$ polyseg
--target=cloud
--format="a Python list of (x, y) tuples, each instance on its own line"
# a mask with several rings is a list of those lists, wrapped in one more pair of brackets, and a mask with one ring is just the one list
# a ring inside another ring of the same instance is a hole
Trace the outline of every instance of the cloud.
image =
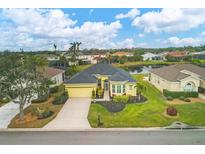
[(175, 46), (179, 47), (186, 46), (196, 46), (200, 44), (201, 40), (197, 38), (190, 38), (192, 37), (185, 38), (171, 37), (164, 41), (165, 44), (169, 46)]
[(154, 11), (148, 12), (139, 17), (137, 17), (133, 20), (132, 25), (136, 27), (141, 28), (147, 33), (154, 32), (174, 32), (185, 31), (195, 28), (204, 23), (205, 23), (205, 9), (182, 9), (176, 8), (178, 9), (163, 9), (160, 11)]
[(125, 40), (114, 43), (111, 43), (112, 48), (118, 49), (125, 48), (131, 48), (135, 47), (134, 42), (135, 41), (131, 38), (126, 38)]
[(19, 49), (20, 47), (28, 50), (51, 49), (53, 43), (57, 43), (58, 48), (67, 50), (69, 43), (73, 41), (78, 41), (82, 42), (82, 48), (107, 48), (111, 47), (111, 43), (115, 37), (117, 37), (119, 31), (122, 27), (120, 21), (114, 21), (110, 23), (102, 22), (92, 22), (88, 21), (81, 24), (82, 25), (77, 25), (77, 20), (73, 20), (70, 16), (59, 9), (3, 9), (0, 14), (3, 19), (0, 26), (0, 33), (1, 31), (0, 39), (0, 43), (1, 49)]
[(141, 33), (140, 34), (139, 32), (138, 37), (143, 38), (145, 35)]
[(132, 19), (136, 17), (138, 15), (140, 15), (140, 10), (136, 9), (132, 9), (127, 13), (125, 14), (121, 13), (116, 15), (115, 18), (118, 19), (128, 18), (132, 18)]

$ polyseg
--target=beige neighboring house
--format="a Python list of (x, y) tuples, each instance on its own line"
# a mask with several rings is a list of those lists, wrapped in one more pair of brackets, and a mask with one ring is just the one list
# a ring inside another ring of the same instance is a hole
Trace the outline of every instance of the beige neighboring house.
[(128, 95), (136, 96), (136, 90), (135, 86), (136, 82), (130, 75), (130, 74), (122, 69), (118, 68), (115, 67), (109, 64), (100, 63), (92, 66), (85, 70), (80, 72), (75, 75), (69, 80), (65, 82), (65, 87), (68, 92), (69, 97), (86, 97), (90, 98), (92, 95), (92, 91), (95, 90), (100, 87), (104, 90), (104, 97), (106, 93), (110, 96), (127, 94)]
[(65, 72), (64, 70), (54, 68), (50, 67), (46, 67), (43, 69), (43, 73), (44, 77), (51, 79), (52, 82), (53, 80), (54, 84), (51, 86), (54, 86), (62, 84), (64, 80)]
[(161, 91), (162, 91), (165, 89), (171, 91), (188, 91), (186, 92), (194, 91), (198, 92), (198, 90), (199, 88), (204, 89), (205, 87), (205, 68), (190, 64), (179, 64), (175, 65), (167, 66), (160, 68), (151, 70), (149, 75), (149, 79), (150, 83), (151, 83)]

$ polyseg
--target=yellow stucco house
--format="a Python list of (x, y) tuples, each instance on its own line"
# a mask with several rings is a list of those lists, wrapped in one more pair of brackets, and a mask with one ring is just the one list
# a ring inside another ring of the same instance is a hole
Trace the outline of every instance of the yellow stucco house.
[(69, 97), (91, 97), (92, 95), (92, 91), (98, 89), (96, 88), (100, 87), (105, 91), (109, 93), (109, 96), (117, 95), (121, 95), (125, 94), (129, 95), (136, 96), (136, 90), (135, 86), (136, 82), (129, 74), (129, 73), (123, 70), (124, 69), (117, 68), (109, 64), (101, 63), (94, 65), (83, 71), (78, 73), (65, 83), (66, 90), (68, 91)]
[(151, 70), (149, 75), (149, 79), (150, 83), (151, 83), (161, 91), (162, 91), (165, 89), (171, 91), (185, 91), (189, 92), (194, 91), (198, 92), (199, 89), (204, 89), (205, 87), (205, 68), (201, 67), (191, 64), (179, 64), (175, 65), (167, 66), (160, 68)]

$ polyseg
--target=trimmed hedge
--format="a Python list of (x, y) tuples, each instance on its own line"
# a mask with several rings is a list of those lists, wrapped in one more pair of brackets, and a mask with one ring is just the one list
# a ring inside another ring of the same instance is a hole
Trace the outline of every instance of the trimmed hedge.
[(62, 95), (56, 96), (53, 101), (52, 104), (56, 105), (63, 104), (67, 101), (68, 97), (68, 93), (65, 91)]
[(53, 115), (55, 113), (53, 111), (46, 109), (45, 111), (41, 113), (38, 117), (38, 119), (44, 119), (49, 117)]
[(182, 96), (186, 98), (189, 97), (198, 97), (198, 92), (182, 92), (174, 91), (176, 92), (169, 91), (164, 89), (163, 92), (164, 96), (166, 97), (170, 97), (171, 96), (173, 98), (178, 98), (182, 97)]

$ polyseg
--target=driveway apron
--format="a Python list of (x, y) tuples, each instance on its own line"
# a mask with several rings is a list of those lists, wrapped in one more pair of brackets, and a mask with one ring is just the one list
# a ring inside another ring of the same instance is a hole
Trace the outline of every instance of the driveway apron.
[(58, 130), (59, 129), (87, 129), (91, 128), (89, 123), (87, 119), (87, 116), (88, 114), (91, 101), (91, 99), (89, 98), (71, 98), (67, 100), (63, 107), (54, 120), (53, 120), (45, 126), (44, 125), (44, 129)]

